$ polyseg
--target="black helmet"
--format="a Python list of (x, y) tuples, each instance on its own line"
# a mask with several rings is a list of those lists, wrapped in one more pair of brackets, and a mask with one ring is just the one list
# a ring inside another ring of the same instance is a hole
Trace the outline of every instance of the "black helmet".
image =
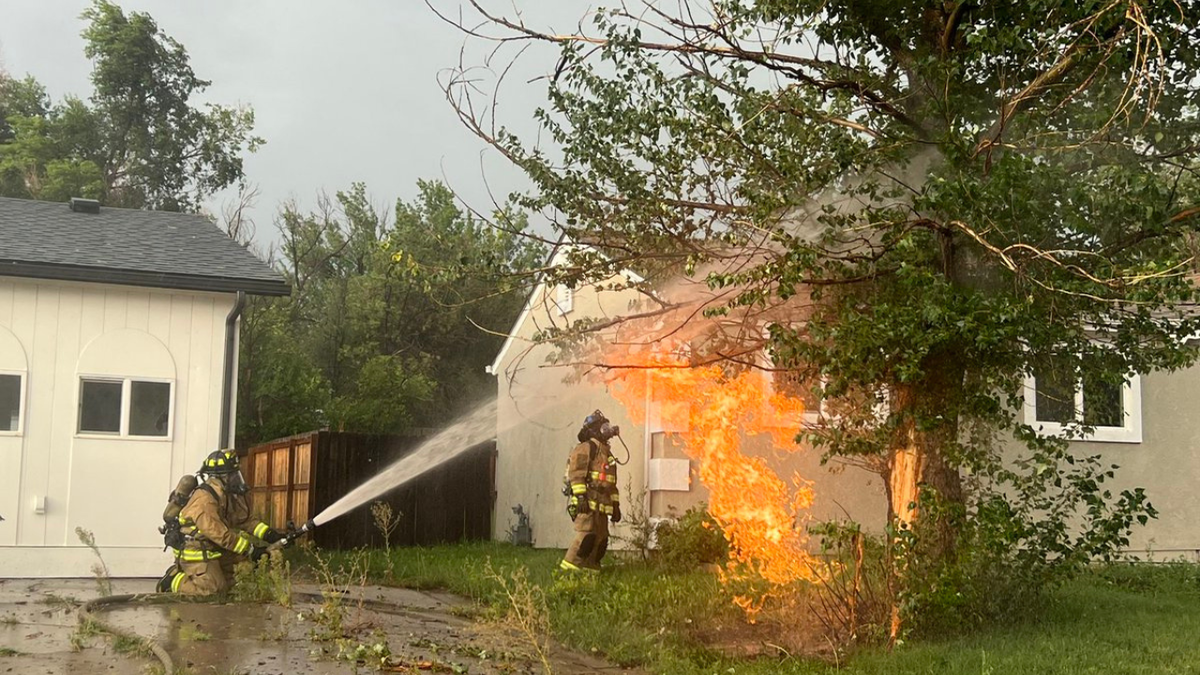
[(226, 475), (238, 472), (240, 469), (237, 454), (232, 450), (218, 450), (209, 454), (203, 463), (199, 473), (209, 475)]
[(250, 490), (241, 473), (237, 454), (233, 449), (214, 451), (206, 458), (200, 471), (202, 475), (220, 478), (226, 489), (235, 494), (246, 494)]

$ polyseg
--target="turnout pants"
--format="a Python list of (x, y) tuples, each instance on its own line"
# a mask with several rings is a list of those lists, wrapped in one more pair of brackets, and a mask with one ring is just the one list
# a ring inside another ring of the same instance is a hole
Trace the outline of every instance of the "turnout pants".
[(175, 563), (179, 569), (172, 581), (171, 591), (187, 596), (207, 596), (227, 590), (229, 586), (229, 579), (222, 568), (222, 558), (200, 561), (189, 562), (180, 560)]
[(562, 569), (572, 571), (580, 570), (599, 571), (602, 559), (607, 551), (609, 536), (608, 514), (593, 511), (576, 515), (574, 522), (575, 536), (560, 565)]

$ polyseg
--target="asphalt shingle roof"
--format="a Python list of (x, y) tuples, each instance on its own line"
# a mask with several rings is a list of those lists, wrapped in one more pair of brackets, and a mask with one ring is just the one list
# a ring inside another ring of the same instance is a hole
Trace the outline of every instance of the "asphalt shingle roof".
[(241, 290), (261, 295), (287, 295), (288, 284), (276, 271), (227, 236), (215, 225), (200, 215), (101, 207), (97, 214), (74, 212), (67, 203), (0, 198), (0, 275), (60, 279), (225, 292)]

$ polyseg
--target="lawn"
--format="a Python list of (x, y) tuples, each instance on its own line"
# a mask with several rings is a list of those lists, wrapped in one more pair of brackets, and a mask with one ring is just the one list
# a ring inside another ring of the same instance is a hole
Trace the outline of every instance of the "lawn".
[[(524, 570), (530, 583), (544, 593), (552, 632), (558, 640), (577, 649), (602, 652), (616, 662), (667, 675), (716, 675), (724, 673), (758, 675), (849, 673), (869, 675), (1027, 673), (1051, 674), (1200, 673), (1200, 567), (1189, 565), (1099, 567), (1056, 591), (1048, 606), (1019, 621), (969, 635), (908, 642), (891, 653), (867, 647), (835, 661), (783, 655), (735, 658), (715, 653), (708, 638), (717, 626), (745, 625), (712, 572), (670, 572), (637, 562), (613, 564), (594, 582), (564, 580), (554, 571), (562, 552), (524, 549), (500, 544), (482, 543), (426, 548), (405, 548), (356, 554), (368, 557), (373, 582), (420, 588), (443, 588), (474, 599), (493, 611), (501, 611), (506, 603), (501, 580), (509, 580), (515, 570)], [(340, 565), (356, 553), (335, 553), (329, 559)], [(772, 652), (759, 644), (747, 644), (759, 652)], [(751, 630), (746, 642), (755, 641)]]

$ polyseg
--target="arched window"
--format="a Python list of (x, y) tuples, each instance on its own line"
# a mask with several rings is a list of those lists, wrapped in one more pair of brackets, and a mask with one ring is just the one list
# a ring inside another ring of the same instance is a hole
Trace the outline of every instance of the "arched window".
[(157, 339), (145, 332), (125, 329), (104, 334), (88, 344), (79, 360), (78, 373), (80, 381), (77, 432), (81, 435), (92, 435), (170, 439), (172, 434), (175, 387), (175, 365), (168, 349)]

